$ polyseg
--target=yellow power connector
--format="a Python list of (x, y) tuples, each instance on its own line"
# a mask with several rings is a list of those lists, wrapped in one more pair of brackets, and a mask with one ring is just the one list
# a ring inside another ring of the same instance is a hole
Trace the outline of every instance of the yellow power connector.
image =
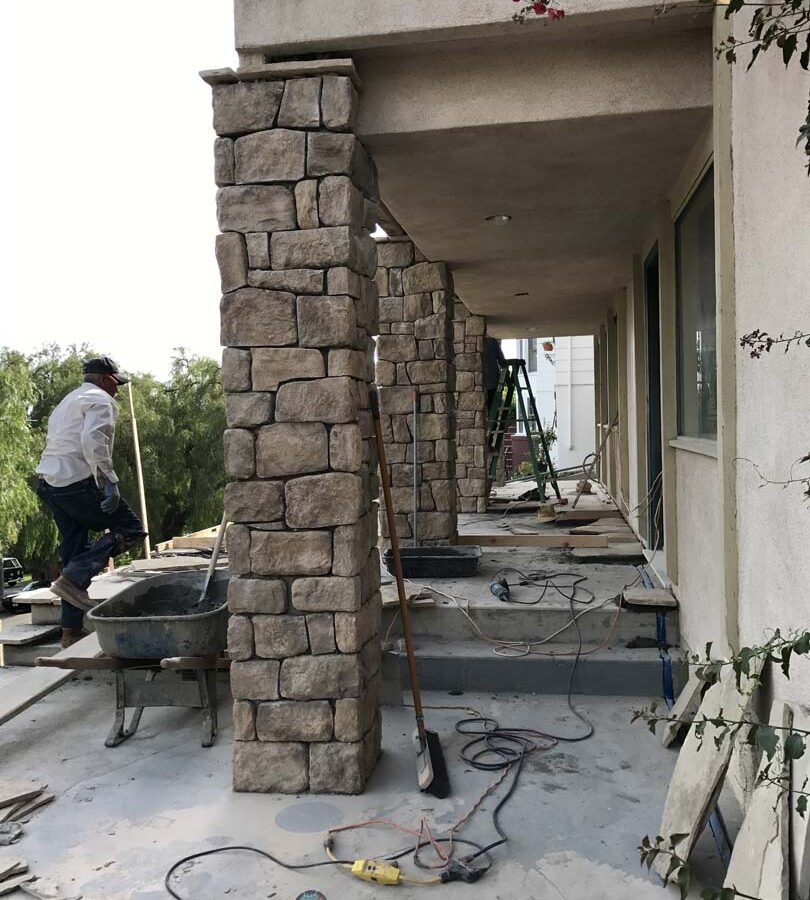
[(385, 885), (397, 885), (401, 883), (402, 873), (397, 866), (372, 859), (355, 860), (351, 867), (351, 875), (365, 881)]

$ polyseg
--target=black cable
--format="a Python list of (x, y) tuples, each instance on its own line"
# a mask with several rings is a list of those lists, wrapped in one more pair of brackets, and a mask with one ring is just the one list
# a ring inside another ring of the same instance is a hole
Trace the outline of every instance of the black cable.
[(181, 895), (175, 892), (170, 883), (172, 877), (179, 867), (191, 861), (220, 853), (238, 851), (255, 853), (288, 870), (297, 870), (338, 865), (351, 865), (354, 861), (346, 860), (327, 860), (318, 862), (294, 864), (284, 862), (266, 851), (255, 847), (243, 845), (235, 845), (226, 847), (219, 847), (189, 855), (173, 864), (165, 876), (164, 885), (169, 894), (176, 900), (186, 900)]

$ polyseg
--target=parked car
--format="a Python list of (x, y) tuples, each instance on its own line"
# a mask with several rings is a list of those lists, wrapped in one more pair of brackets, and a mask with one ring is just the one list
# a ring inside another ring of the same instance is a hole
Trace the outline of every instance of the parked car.
[(3, 599), (3, 607), (10, 612), (25, 612), (30, 611), (30, 604), (25, 603), (25, 597), (26, 593), (42, 588), (49, 588), (52, 582), (45, 580), (31, 582), (20, 590), (12, 597), (5, 596)]
[(14, 585), (23, 578), (24, 572), (23, 568), (20, 563), (16, 558), (3, 558), (3, 579), (5, 585)]

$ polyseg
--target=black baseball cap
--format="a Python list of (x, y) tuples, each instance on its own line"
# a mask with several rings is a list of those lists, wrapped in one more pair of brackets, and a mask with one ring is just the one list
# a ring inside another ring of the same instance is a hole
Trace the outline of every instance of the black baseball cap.
[(119, 385), (128, 384), (130, 379), (127, 376), (120, 372), (117, 363), (111, 358), (107, 356), (87, 359), (83, 365), (83, 374), (94, 374), (109, 375), (113, 377)]

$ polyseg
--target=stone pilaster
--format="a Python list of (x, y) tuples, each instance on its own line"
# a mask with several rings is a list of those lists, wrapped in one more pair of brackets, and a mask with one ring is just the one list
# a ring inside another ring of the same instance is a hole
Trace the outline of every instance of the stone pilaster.
[(454, 306), (453, 331), (454, 357), (456, 372), (456, 475), (458, 511), (463, 512), (486, 512), (488, 497), (485, 448), (486, 440), (486, 403), (484, 345), (486, 333), (486, 317), (471, 314), (457, 297)]
[[(378, 244), (377, 288), (380, 295), (376, 377), (380, 390), (380, 405), (399, 537), (407, 543), (413, 538), (414, 515), (413, 466), (417, 465), (417, 540), (419, 544), (447, 544), (455, 538), (457, 530), (455, 474), (454, 375), (452, 334), (453, 294), (451, 275), (444, 263), (426, 261), (409, 240), (394, 240)], [(418, 391), (417, 457), (414, 461), (413, 432), (413, 391)], [(383, 534), (387, 535), (387, 522), (382, 518)]]
[(234, 699), (234, 788), (243, 791), (360, 793), (379, 755), (380, 607), (376, 500), (378, 489), (367, 389), (373, 378), (372, 335), (377, 332), (376, 247), (369, 235), (370, 204), (376, 197), (375, 168), (352, 131), (358, 98), (350, 78), (331, 75), (272, 80), (251, 73), (250, 82), (227, 77), (213, 88), (218, 221), (221, 230), (216, 247), (222, 282), (221, 326), (228, 427), (225, 436), (229, 529), (231, 686)]

